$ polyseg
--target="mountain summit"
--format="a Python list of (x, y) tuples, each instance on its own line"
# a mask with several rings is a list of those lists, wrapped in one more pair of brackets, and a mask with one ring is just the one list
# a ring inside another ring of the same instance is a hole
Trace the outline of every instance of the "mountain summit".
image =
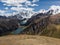
[(43, 9), (38, 12), (41, 13), (48, 13), (54, 15), (59, 14), (60, 12), (60, 6), (57, 6), (53, 5), (47, 10)]

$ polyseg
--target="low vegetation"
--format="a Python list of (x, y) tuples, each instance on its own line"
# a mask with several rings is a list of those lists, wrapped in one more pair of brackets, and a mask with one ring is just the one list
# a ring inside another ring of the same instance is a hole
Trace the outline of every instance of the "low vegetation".
[(46, 27), (41, 35), (47, 36), (51, 37), (60, 38), (60, 27), (59, 29), (60, 25), (51, 24)]

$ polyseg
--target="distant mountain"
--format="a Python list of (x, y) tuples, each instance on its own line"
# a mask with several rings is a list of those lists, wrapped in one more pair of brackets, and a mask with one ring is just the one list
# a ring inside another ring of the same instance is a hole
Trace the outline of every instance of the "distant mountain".
[[(60, 36), (60, 14), (52, 15), (45, 15), (42, 13), (39, 14), (35, 15), (37, 16), (32, 16), (27, 22), (26, 24), (25, 22), (25, 26), (23, 25), (22, 24), (23, 30), (19, 32), (21, 33), (18, 34), (22, 34), (35, 35), (41, 35), (54, 37), (60, 38), (59, 34)], [(58, 27), (57, 28), (57, 26), (58, 26)]]
[(48, 10), (42, 9), (38, 12), (41, 13), (46, 13), (49, 14), (47, 13), (54, 15), (59, 14), (60, 12), (60, 7), (56, 6), (51, 6)]
[[(6, 16), (0, 16), (0, 23), (2, 23), (0, 24), (0, 32), (3, 32), (1, 33), (2, 35), (3, 33), (5, 34), (4, 32), (5, 32), (3, 29), (5, 28), (8, 33), (8, 29), (11, 33), (13, 30), (16, 30), (18, 28), (18, 24), (19, 24), (19, 27), (23, 27), (24, 28), (21, 33), (21, 34), (23, 33), (23, 34), (39, 34), (40, 33), (41, 34), (42, 31), (47, 27), (48, 24), (53, 23), (53, 24), (60, 24), (60, 14), (59, 14), (60, 12), (59, 12), (59, 9), (55, 9), (55, 10), (54, 9), (50, 9), (46, 11), (45, 10), (41, 10), (41, 12), (37, 12), (36, 13), (31, 11), (22, 11), (22, 12), (20, 12), (17, 14), (13, 16), (8, 16), (7, 18)], [(12, 31), (10, 31), (10, 26), (11, 26), (11, 29)], [(7, 27), (7, 25), (10, 25)], [(12, 28), (12, 25), (14, 28)], [(11, 23), (10, 21), (12, 21)], [(4, 20), (2, 21), (2, 20)], [(1, 26), (3, 26), (1, 27)], [(1, 25), (2, 24), (2, 25)], [(16, 25), (15, 24), (16, 24)], [(5, 26), (6, 26), (6, 27)], [(17, 27), (16, 27), (17, 26)]]
[(53, 6), (50, 7), (49, 10), (53, 10), (52, 14), (55, 15), (60, 13), (60, 7), (58, 6), (53, 5)]
[(0, 18), (0, 36), (11, 33), (13, 31), (17, 29), (18, 27), (18, 21), (15, 19), (7, 19), (3, 18), (5, 19)]
[[(23, 11), (18, 14), (17, 14), (13, 16), (9, 16), (8, 18), (11, 18), (20, 20), (20, 24), (23, 25), (27, 22), (30, 22), (32, 20), (31, 18), (35, 18), (33, 19), (39, 18), (42, 16), (47, 16), (54, 15), (54, 10), (50, 9), (48, 11), (42, 10), (40, 12), (36, 12), (35, 14), (35, 12), (27, 11)], [(31, 19), (31, 20), (30, 20), (30, 19)], [(28, 21), (28, 20), (29, 20), (29, 21)]]
[(22, 22), (25, 22), (32, 17), (37, 15), (40, 14), (40, 16), (44, 15), (43, 16), (47, 15), (45, 16), (50, 15), (55, 15), (60, 13), (60, 9), (59, 8), (55, 8), (55, 9), (51, 7), (52, 8), (47, 9), (49, 10), (42, 9), (38, 12), (28, 11), (25, 10), (21, 11), (17, 14), (6, 17), (7, 16), (0, 16), (1, 19), (1, 17), (4, 18), (9, 18), (14, 19), (25, 20)]
[(17, 14), (16, 13), (17, 18), (20, 18), (18, 19), (23, 18), (31, 18), (31, 16), (35, 13), (31, 11), (22, 11)]
[(0, 19), (6, 19), (8, 17), (4, 16), (1, 16), (0, 14)]
[(60, 9), (58, 8), (52, 9), (54, 8), (49, 8), (51, 9), (45, 10), (43, 9), (38, 12), (26, 11), (24, 10), (20, 12), (17, 14), (6, 17), (7, 16), (0, 16), (0, 18), (4, 18), (13, 19), (18, 19), (19, 20), (21, 25), (25, 24), (27, 22), (29, 22), (27, 21), (31, 19), (31, 17), (35, 19), (36, 18), (38, 18), (42, 16), (46, 16), (58, 14), (60, 13), (60, 11), (59, 13)]

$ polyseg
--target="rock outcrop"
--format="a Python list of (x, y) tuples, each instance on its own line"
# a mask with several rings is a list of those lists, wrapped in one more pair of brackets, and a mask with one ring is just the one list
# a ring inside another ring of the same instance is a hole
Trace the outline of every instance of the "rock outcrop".
[(11, 32), (17, 29), (18, 27), (18, 21), (15, 19), (5, 19), (1, 18), (0, 21), (0, 36), (3, 35), (9, 34)]

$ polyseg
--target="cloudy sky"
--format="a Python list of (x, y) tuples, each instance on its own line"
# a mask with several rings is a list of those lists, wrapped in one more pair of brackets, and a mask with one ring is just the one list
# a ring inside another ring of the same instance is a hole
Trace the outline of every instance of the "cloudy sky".
[(22, 10), (35, 11), (36, 12), (42, 9), (43, 9), (47, 10), (48, 9), (52, 6), (53, 8), (53, 5), (58, 6), (60, 7), (60, 0), (0, 0), (0, 15), (8, 15), (15, 14), (21, 11)]

